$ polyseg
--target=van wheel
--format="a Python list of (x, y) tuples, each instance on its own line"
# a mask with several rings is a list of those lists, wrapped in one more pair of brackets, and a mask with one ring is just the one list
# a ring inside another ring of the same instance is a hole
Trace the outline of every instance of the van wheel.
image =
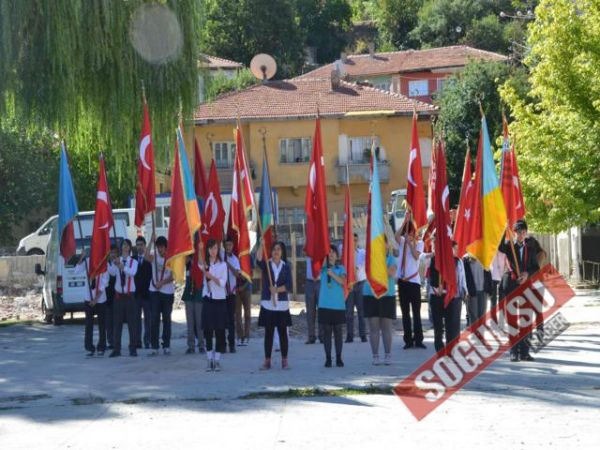
[(53, 318), (53, 314), (47, 310), (44, 300), (42, 298), (42, 308), (41, 306), (42, 311), (43, 321), (48, 324), (52, 323)]
[(55, 327), (63, 324), (63, 316), (61, 315), (54, 315), (53, 318)]
[(32, 248), (34, 249), (30, 249), (27, 253), (27, 256), (38, 255), (43, 255), (45, 254), (43, 250), (38, 248)]

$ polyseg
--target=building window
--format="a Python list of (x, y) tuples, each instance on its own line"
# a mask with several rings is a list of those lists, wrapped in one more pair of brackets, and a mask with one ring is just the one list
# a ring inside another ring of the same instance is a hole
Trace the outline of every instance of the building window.
[[(349, 151), (348, 156), (348, 163), (353, 164), (367, 163), (369, 161), (371, 148), (373, 144), (373, 136), (362, 136), (358, 137), (348, 137), (348, 147)], [(374, 136), (376, 148), (380, 146), (380, 140), (378, 136)]]
[(213, 142), (213, 154), (215, 159), (215, 163), (217, 168), (229, 168), (233, 167), (234, 162), (236, 145), (233, 141), (227, 141), (223, 142)]
[(306, 214), (304, 208), (298, 207), (286, 207), (284, 208), (280, 207), (278, 212), (279, 216), (279, 224), (284, 225), (293, 224), (299, 224), (303, 223), (306, 219)]
[(374, 84), (374, 87), (381, 90), (388, 91), (388, 93), (391, 89), (391, 81), (385, 81), (387, 82), (382, 82)]
[(410, 97), (425, 96), (429, 96), (429, 91), (428, 80), (413, 80), (409, 82), (408, 87), (409, 95)]
[(442, 91), (447, 81), (447, 79), (445, 78), (439, 78), (441, 79), (437, 79), (437, 91)]
[(280, 163), (286, 164), (295, 163), (305, 163), (309, 162), (311, 154), (311, 148), (312, 146), (310, 137), (306, 137), (302, 138), (288, 138), (280, 139)]

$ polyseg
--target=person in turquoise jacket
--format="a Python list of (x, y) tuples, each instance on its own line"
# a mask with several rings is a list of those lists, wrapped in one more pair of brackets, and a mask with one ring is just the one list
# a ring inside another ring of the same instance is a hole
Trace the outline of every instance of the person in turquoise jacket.
[(328, 257), (324, 263), (321, 272), (321, 282), (320, 284), (318, 314), (319, 324), (323, 325), (323, 340), (326, 358), (325, 367), (332, 367), (332, 360), (331, 356), (332, 344), (332, 334), (335, 342), (336, 360), (336, 367), (343, 367), (342, 353), (344, 325), (346, 323), (344, 286), (346, 279), (346, 268), (338, 262), (339, 255), (336, 245), (331, 245)]

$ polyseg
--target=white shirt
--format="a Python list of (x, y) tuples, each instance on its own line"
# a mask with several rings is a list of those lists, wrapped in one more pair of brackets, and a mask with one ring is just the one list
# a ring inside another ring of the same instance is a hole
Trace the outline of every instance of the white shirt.
[[(105, 303), (107, 299), (105, 290), (108, 285), (109, 279), (108, 272), (104, 272), (96, 277), (96, 284), (94, 288), (95, 289), (91, 289), (92, 293), (92, 298), (96, 297), (97, 293), (100, 293), (97, 302), (99, 304)], [(80, 275), (86, 275), (86, 285), (84, 301), (88, 302), (91, 301), (90, 294), (90, 290), (89, 285), (87, 279), (87, 274), (85, 265), (85, 261), (81, 263), (76, 265), (75, 268), (75, 274)], [(93, 281), (93, 279), (89, 281)]]
[(496, 281), (500, 281), (503, 275), (508, 269), (508, 263), (507, 258), (505, 253), (498, 251), (495, 256), (492, 262), (491, 269), (491, 274), (492, 280)]
[[(227, 280), (229, 286), (225, 286), (229, 293), (233, 294), (237, 285), (237, 278), (234, 272), (228, 268), (228, 275)], [(234, 254), (228, 255), (224, 254), (223, 261), (226, 259), (229, 264), (234, 267), (238, 272), (241, 268), (239, 260)]]
[(166, 279), (170, 277), (172, 278), (172, 274), (171, 270), (165, 267), (165, 258), (164, 258), (157, 254), (154, 261), (151, 262), (152, 268), (152, 281), (150, 282), (149, 291), (152, 292), (159, 292), (165, 294), (174, 294), (174, 285), (173, 281), (169, 282), (165, 284), (159, 289), (157, 289), (155, 283), (162, 280)]
[(120, 259), (123, 263), (124, 280), (121, 280), (121, 272), (115, 264), (110, 264), (108, 270), (109, 274), (116, 277), (115, 288), (116, 293), (123, 294), (132, 294), (136, 291), (134, 276), (136, 275), (138, 267), (138, 262), (130, 256), (126, 258), (120, 257)]
[(209, 271), (210, 274), (217, 278), (217, 280), (211, 280), (207, 282), (206, 275), (204, 280), (202, 293), (203, 297), (208, 297), (215, 300), (226, 300), (226, 288), (225, 290), (228, 269), (226, 264), (221, 261), (217, 261), (216, 263), (210, 264)]
[(356, 274), (357, 282), (360, 282), (366, 280), (366, 250), (362, 248), (357, 248), (355, 251), (355, 256)]
[[(268, 310), (275, 311), (285, 311), (289, 309), (289, 301), (277, 301), (274, 306), (272, 299), (261, 299), (261, 306)], [(269, 263), (273, 272), (274, 279), (272, 280), (275, 285), (277, 281), (285, 263), (282, 259), (279, 265), (277, 265), (271, 260), (269, 260)]]
[[(414, 258), (407, 242), (406, 247), (406, 257), (404, 257), (405, 241), (405, 237), (400, 235), (399, 242), (399, 251), (397, 271), (397, 279), (403, 279), (408, 278), (406, 281), (413, 283), (420, 284), (421, 283), (419, 271), (419, 258)], [(422, 253), (424, 248), (424, 244), (422, 240), (417, 240), (416, 247), (417, 252)]]

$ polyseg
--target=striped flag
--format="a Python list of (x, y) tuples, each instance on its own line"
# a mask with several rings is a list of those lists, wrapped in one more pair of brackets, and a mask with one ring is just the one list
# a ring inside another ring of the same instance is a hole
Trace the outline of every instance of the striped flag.
[(268, 166), (265, 153), (263, 160), (262, 177), (259, 204), (259, 218), (261, 226), (263, 244), (269, 253), (270, 252), (273, 244), (273, 232), (274, 220), (273, 201)]

